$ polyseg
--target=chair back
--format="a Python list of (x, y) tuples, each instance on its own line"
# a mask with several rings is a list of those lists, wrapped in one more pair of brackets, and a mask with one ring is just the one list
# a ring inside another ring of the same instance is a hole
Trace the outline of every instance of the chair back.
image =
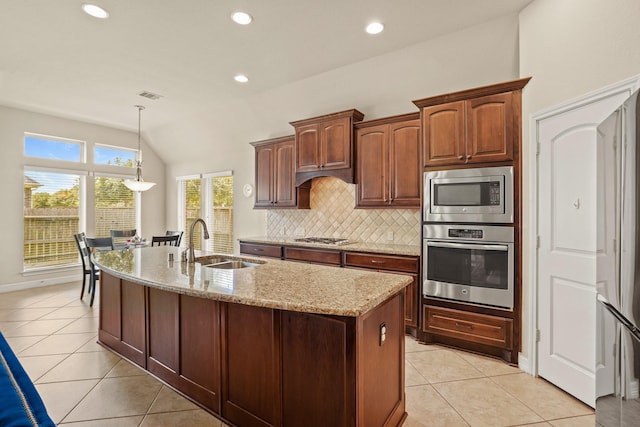
[(167, 230), (166, 232), (166, 236), (178, 236), (178, 238), (177, 243), (173, 246), (180, 246), (182, 237), (184, 232), (182, 231), (175, 231)]
[(113, 239), (110, 237), (105, 237), (95, 238), (85, 237), (86, 246), (92, 251), (95, 250), (114, 250)]
[(135, 228), (130, 230), (110, 230), (110, 234), (112, 239), (113, 239), (113, 243), (114, 247), (123, 248), (127, 245), (127, 241), (131, 238), (135, 236), (137, 231)]
[(88, 258), (89, 254), (89, 250), (87, 247), (85, 239), (85, 233), (81, 232), (73, 235), (75, 241), (78, 249), (83, 268), (85, 271), (89, 270), (89, 262)]
[(181, 236), (179, 235), (166, 235), (164, 236), (152, 236), (151, 245), (152, 246), (160, 246), (162, 245), (177, 246)]

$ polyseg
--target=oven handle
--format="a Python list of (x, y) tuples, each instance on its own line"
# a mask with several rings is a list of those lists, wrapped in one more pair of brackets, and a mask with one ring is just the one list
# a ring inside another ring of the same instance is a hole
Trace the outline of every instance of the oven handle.
[(504, 245), (473, 244), (454, 243), (444, 242), (427, 241), (426, 244), (430, 247), (435, 247), (452, 248), (459, 249), (478, 250), (478, 249), (482, 250), (505, 251), (505, 252), (509, 250), (508, 246)]

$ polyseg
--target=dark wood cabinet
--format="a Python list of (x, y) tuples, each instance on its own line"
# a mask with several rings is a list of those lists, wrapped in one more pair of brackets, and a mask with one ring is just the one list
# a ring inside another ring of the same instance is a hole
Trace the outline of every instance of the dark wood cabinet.
[(409, 256), (397, 256), (351, 252), (344, 252), (344, 267), (351, 267), (372, 269), (383, 272), (401, 273), (412, 277), (413, 281), (405, 288), (404, 295), (405, 306), (404, 309), (404, 318), (406, 330), (414, 335), (417, 334), (419, 307), (419, 284), (420, 258)]
[(514, 147), (520, 145), (521, 97), (521, 90), (529, 79), (519, 80), (413, 101), (421, 110), (423, 142), (423, 166), (428, 167), (465, 165), (474, 165), (480, 163), (509, 162), (516, 160), (514, 156)]
[(309, 208), (309, 199), (310, 185), (306, 184), (299, 187), (295, 187), (294, 150), (294, 136), (290, 136), (251, 143), (255, 148), (255, 199), (254, 208)]
[[(247, 426), (389, 426), (401, 426), (406, 417), (404, 393), (404, 358), (403, 293), (397, 293), (375, 308), (357, 317), (324, 315), (267, 308), (200, 298), (127, 282), (105, 273), (101, 279), (100, 342), (128, 358), (127, 346), (119, 339), (110, 339), (122, 331), (129, 322), (122, 316), (136, 307), (136, 322), (133, 329), (142, 339), (142, 349), (148, 348), (146, 355), (146, 369), (229, 424)], [(129, 301), (124, 300), (124, 295), (135, 296)]]
[(336, 176), (348, 182), (353, 182), (353, 126), (354, 122), (361, 121), (364, 116), (361, 112), (354, 109), (341, 112), (293, 122), (289, 123), (295, 128), (295, 167), (296, 175), (295, 184), (299, 185), (313, 177), (322, 176)]
[(356, 170), (357, 195), (356, 202), (356, 207), (399, 207), (420, 208), (421, 184), (422, 171), (421, 156), (420, 123), (419, 114), (412, 114), (364, 123), (359, 123), (356, 127), (356, 155), (357, 159)]
[(342, 261), (341, 252), (329, 250), (286, 246), (284, 248), (284, 259), (287, 260), (299, 261), (322, 264), (325, 265), (333, 265), (340, 266)]
[(100, 281), (100, 295), (99, 340), (142, 367), (146, 367), (145, 307), (145, 287), (140, 285), (105, 274), (102, 274)]
[(247, 254), (255, 256), (274, 258), (282, 258), (283, 251), (283, 247), (279, 245), (273, 245), (242, 242), (241, 240), (240, 245), (240, 254)]

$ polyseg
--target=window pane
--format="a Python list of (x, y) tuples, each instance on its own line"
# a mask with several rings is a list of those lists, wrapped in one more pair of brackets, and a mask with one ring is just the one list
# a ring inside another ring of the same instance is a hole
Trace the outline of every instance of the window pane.
[(72, 235), (79, 232), (79, 189), (80, 175), (71, 174), (25, 170), (24, 181), (24, 270), (41, 267), (54, 266), (76, 263), (78, 259), (78, 251)]
[(136, 155), (135, 151), (96, 145), (94, 152), (94, 164), (112, 165), (134, 167), (135, 167)]
[[(189, 233), (190, 227), (193, 221), (201, 216), (201, 195), (200, 191), (201, 181), (198, 177), (197, 179), (187, 179), (182, 181), (184, 198), (184, 220), (185, 218), (184, 228), (185, 232), (183, 241), (189, 242)], [(195, 230), (194, 235), (194, 248), (197, 249), (202, 250), (202, 227), (198, 226)]]
[(96, 176), (94, 183), (95, 193), (95, 207), (94, 211), (95, 229), (95, 237), (106, 237), (110, 236), (110, 230), (131, 230), (136, 228), (136, 206), (134, 192), (127, 188), (124, 184), (124, 179), (111, 177)]
[(208, 216), (213, 218), (213, 224), (209, 224), (210, 236), (211, 239), (207, 249), (222, 253), (233, 254), (233, 176), (218, 176), (209, 178), (210, 200), (212, 200), (212, 215)]
[(52, 139), (48, 139), (44, 137), (38, 137), (31, 135), (25, 135), (25, 155), (31, 157), (35, 157), (47, 159), (61, 160), (77, 162), (81, 162), (82, 142), (65, 141)]

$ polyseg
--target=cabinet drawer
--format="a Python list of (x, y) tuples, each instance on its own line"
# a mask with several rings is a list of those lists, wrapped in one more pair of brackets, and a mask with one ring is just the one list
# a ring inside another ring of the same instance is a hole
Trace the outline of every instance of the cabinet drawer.
[(278, 258), (282, 258), (282, 246), (242, 243), (241, 241), (240, 246), (240, 253), (267, 257)]
[(423, 307), (424, 329), (425, 332), (444, 335), (469, 341), (488, 345), (511, 349), (512, 347), (512, 320), (510, 319), (444, 308), (424, 305)]
[(317, 249), (311, 249), (292, 247), (284, 247), (284, 260), (294, 260), (324, 264), (335, 265), (340, 265), (341, 263), (340, 251), (332, 251)]
[(415, 273), (419, 272), (419, 257), (406, 257), (382, 255), (378, 255), (359, 253), (345, 252), (345, 266), (361, 267), (368, 268), (373, 268), (381, 270), (389, 270)]

